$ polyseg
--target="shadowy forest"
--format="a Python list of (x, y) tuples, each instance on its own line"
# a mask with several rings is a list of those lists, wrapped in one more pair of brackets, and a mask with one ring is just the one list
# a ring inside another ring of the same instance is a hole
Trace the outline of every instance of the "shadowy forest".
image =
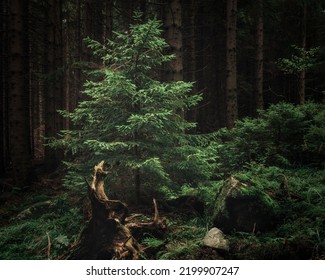
[(325, 112), (324, 108), (325, 80), (325, 2), (320, 0), (135, 0), (3, 0), (0, 4), (1, 63), (0, 120), (0, 259), (277, 259), (325, 259)]

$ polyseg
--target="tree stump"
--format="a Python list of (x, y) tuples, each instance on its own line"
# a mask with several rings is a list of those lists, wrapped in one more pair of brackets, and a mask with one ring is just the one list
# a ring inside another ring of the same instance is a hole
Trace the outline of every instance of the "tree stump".
[(88, 194), (91, 204), (91, 217), (85, 228), (82, 232), (78, 242), (72, 250), (67, 259), (81, 259), (94, 260), (105, 259), (109, 260), (114, 259), (139, 259), (139, 253), (143, 253), (143, 248), (133, 236), (133, 232), (139, 233), (140, 232), (153, 231), (166, 232), (166, 225), (164, 220), (160, 219), (155, 199), (154, 202), (155, 214), (152, 222), (127, 222), (128, 208), (125, 203), (118, 200), (110, 200), (107, 196), (104, 189), (104, 180), (109, 171), (104, 170), (104, 160), (94, 167), (92, 184), (88, 184)]

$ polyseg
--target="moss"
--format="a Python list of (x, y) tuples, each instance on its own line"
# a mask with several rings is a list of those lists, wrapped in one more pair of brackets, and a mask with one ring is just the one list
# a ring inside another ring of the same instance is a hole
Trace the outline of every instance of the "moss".
[(230, 232), (234, 230), (241, 231), (246, 231), (248, 232), (258, 230), (262, 231), (274, 227), (277, 221), (280, 210), (278, 203), (271, 198), (267, 193), (256, 187), (243, 183), (234, 177), (230, 177), (224, 184), (216, 199), (213, 217), (213, 224), (226, 232)]

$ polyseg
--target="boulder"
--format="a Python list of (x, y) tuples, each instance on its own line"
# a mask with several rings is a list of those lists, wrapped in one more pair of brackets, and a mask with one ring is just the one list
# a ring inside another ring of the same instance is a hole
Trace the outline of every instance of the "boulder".
[(229, 240), (226, 239), (223, 232), (219, 229), (214, 227), (215, 228), (210, 229), (205, 236), (202, 242), (204, 246), (210, 247), (219, 250), (229, 252)]
[(275, 228), (279, 219), (279, 204), (259, 188), (245, 184), (233, 177), (230, 177), (219, 190), (214, 206), (213, 221), (214, 226), (219, 228), (226, 233), (236, 231), (252, 233), (269, 231)]

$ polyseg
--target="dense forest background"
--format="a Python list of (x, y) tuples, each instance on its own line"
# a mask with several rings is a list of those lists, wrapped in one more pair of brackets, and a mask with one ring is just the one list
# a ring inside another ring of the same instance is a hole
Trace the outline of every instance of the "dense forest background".
[[(155, 78), (162, 83), (171, 83), (179, 81), (193, 82), (189, 95), (202, 97), (187, 109), (182, 108), (177, 112), (185, 121), (197, 124), (183, 133), (200, 137), (201, 152), (207, 151), (200, 159), (206, 164), (211, 153), (212, 170), (204, 172), (204, 182), (187, 174), (188, 181), (177, 178), (178, 190), (161, 189), (159, 194), (148, 191), (147, 196), (169, 196), (174, 199), (182, 194), (199, 198), (212, 211), (217, 191), (230, 180), (238, 180), (244, 184), (263, 185), (263, 191), (291, 213), (281, 213), (282, 227), (263, 239), (256, 239), (254, 225), (253, 236), (243, 234), (232, 241), (233, 258), (323, 258), (325, 242), (324, 192), (324, 146), (325, 36), (325, 2), (321, 0), (219, 0), (158, 0), (119, 0), (2, 0), (1, 5), (1, 69), (0, 146), (1, 222), (0, 243), (4, 251), (0, 258), (36, 258), (57, 257), (76, 240), (81, 225), (80, 202), (75, 188), (68, 198), (67, 184), (73, 184), (72, 174), (65, 176), (67, 168), (62, 162), (74, 161), (77, 157), (71, 147), (67, 150), (58, 149), (59, 144), (48, 145), (53, 139), (68, 136), (62, 131), (73, 131), (81, 127), (66, 116), (90, 97), (84, 94), (92, 73), (107, 67), (91, 46), (91, 39), (103, 44), (109, 39), (114, 41), (118, 34), (130, 34), (130, 25), (142, 23), (155, 18), (161, 21), (162, 35), (168, 45), (164, 52), (175, 56), (174, 60), (163, 63), (155, 70)], [(196, 238), (202, 234), (202, 225), (210, 224), (212, 215), (206, 213), (194, 222), (191, 218), (188, 227), (188, 236), (177, 236), (174, 231), (164, 242), (156, 238), (146, 239), (146, 245), (156, 250), (151, 257), (158, 251), (163, 258), (183, 258), (188, 252), (183, 247), (173, 255), (166, 245), (167, 239), (189, 239), (195, 240), (186, 247), (193, 258), (217, 257), (212, 252), (199, 252)], [(59, 219), (39, 217), (17, 222), (13, 217), (37, 202)], [(17, 235), (23, 226), (30, 232), (30, 238), (21, 249), (10, 247), (10, 243), (21, 243), (7, 237)], [(270, 249), (275, 243), (278, 250), (270, 255), (262, 253)], [(244, 254), (239, 248), (251, 245), (255, 247)], [(35, 228), (38, 223), (48, 226), (36, 233)], [(57, 197), (55, 207), (47, 201), (51, 197)], [(135, 181), (126, 182), (137, 187), (139, 176), (135, 175)], [(126, 196), (114, 193), (117, 197), (134, 202)], [(199, 162), (188, 168), (205, 167)], [(282, 245), (289, 249), (281, 256)], [(302, 235), (302, 245), (295, 244)], [(49, 240), (52, 240), (52, 251), (49, 252)], [(111, 184), (117, 186), (120, 181), (116, 180)], [(140, 193), (136, 192), (138, 205)], [(303, 212), (301, 219), (296, 215)]]

